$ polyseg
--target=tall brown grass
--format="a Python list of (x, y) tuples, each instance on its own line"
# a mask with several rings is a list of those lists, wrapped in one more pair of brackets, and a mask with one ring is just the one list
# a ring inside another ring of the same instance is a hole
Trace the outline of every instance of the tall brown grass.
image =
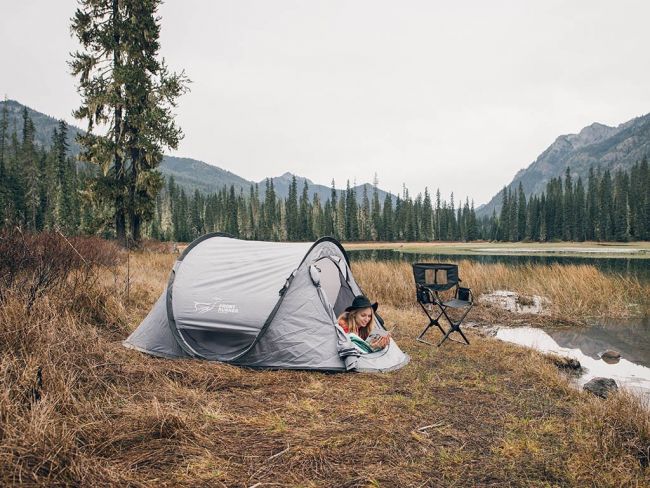
[[(379, 297), (388, 323), (400, 322), (395, 337), (412, 358), (410, 366), (386, 375), (327, 374), (295, 371), (254, 371), (206, 361), (156, 359), (122, 347), (120, 342), (136, 327), (165, 286), (174, 256), (143, 251), (129, 256), (130, 294), (126, 295), (127, 257), (110, 243), (99, 244), (81, 239), (74, 245), (84, 259), (32, 299), (29, 284), (35, 270), (28, 266), (17, 270), (0, 306), (0, 486), (302, 486), (306, 487), (431, 486), (644, 486), (650, 477), (645, 447), (650, 444), (649, 416), (634, 399), (621, 395), (601, 402), (571, 388), (550, 362), (535, 352), (471, 335), (470, 348), (451, 344), (438, 350), (414, 342), (423, 314), (411, 306), (391, 306), (390, 287)], [(379, 276), (384, 268), (365, 265), (370, 276)], [(403, 284), (392, 281), (398, 294)]]
[[(595, 317), (617, 317), (621, 318), (647, 315), (650, 311), (650, 284), (641, 282), (636, 278), (604, 273), (592, 265), (524, 265), (510, 266), (502, 264), (483, 264), (462, 260), (459, 264), (459, 273), (464, 285), (471, 288), (475, 296), (498, 290), (510, 290), (527, 296), (538, 295), (549, 299), (548, 311), (556, 318), (569, 317), (580, 321)], [(375, 300), (398, 307), (415, 304), (415, 288), (411, 265), (400, 262), (382, 262), (363, 261), (353, 264), (353, 273), (366, 293)]]

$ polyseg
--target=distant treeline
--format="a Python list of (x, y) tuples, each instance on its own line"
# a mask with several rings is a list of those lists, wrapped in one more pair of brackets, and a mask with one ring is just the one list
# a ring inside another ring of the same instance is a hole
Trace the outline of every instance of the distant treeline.
[(583, 241), (587, 240), (608, 241), (650, 240), (650, 173), (647, 158), (638, 163), (628, 171), (618, 170), (613, 174), (608, 170), (590, 168), (586, 189), (580, 176), (574, 183), (568, 167), (563, 180), (560, 176), (548, 182), (544, 193), (526, 198), (520, 183), (516, 192), (504, 187), (502, 193), (503, 204), (498, 218), (496, 213), (486, 222), (488, 226), (486, 237), (492, 240), (509, 241), (529, 240), (534, 241)]
[(276, 196), (272, 180), (265, 181), (265, 197), (260, 201), (259, 185), (251, 186), (248, 192), (238, 191), (232, 186), (210, 195), (201, 194), (198, 190), (189, 195), (171, 179), (158, 197), (150, 230), (153, 238), (164, 240), (188, 241), (207, 232), (222, 231), (247, 239), (294, 241), (311, 240), (324, 235), (330, 235), (346, 241), (371, 240), (387, 241), (396, 240), (414, 241), (423, 240), (474, 240), (480, 237), (474, 206), (468, 200), (456, 210), (452, 194), (450, 204), (441, 199), (439, 190), (433, 203), (428, 190), (413, 199), (406, 188), (395, 199), (388, 193), (381, 203), (376, 187), (368, 193), (365, 186), (359, 204), (355, 189), (348, 183), (345, 191), (339, 193), (332, 187), (331, 196), (323, 203), (315, 192), (311, 197), (306, 180), (300, 190), (294, 176), (286, 199)]
[[(311, 195), (306, 181), (300, 189), (294, 176), (287, 199), (276, 196), (272, 180), (266, 180), (263, 199), (258, 184), (245, 191), (231, 186), (212, 194), (188, 193), (170, 177), (156, 197), (152, 210), (142, 229), (144, 237), (162, 240), (189, 241), (207, 232), (222, 231), (244, 239), (301, 241), (331, 235), (343, 240), (468, 241), (482, 239), (508, 241), (592, 240), (623, 241), (634, 239), (650, 240), (650, 174), (646, 159), (627, 172), (591, 170), (586, 189), (581, 179), (573, 182), (568, 168), (565, 177), (551, 180), (543, 194), (526, 198), (521, 187), (515, 191), (504, 188), (502, 211), (487, 218), (477, 219), (473, 203), (468, 200), (457, 206), (452, 193), (449, 203), (442, 198), (438, 189), (433, 197), (428, 190), (412, 198), (405, 186), (400, 195), (394, 197), (389, 194), (381, 201), (375, 188), (369, 191), (364, 188), (360, 199), (349, 183), (344, 193), (335, 191), (334, 184), (329, 198), (323, 202), (316, 193)], [(62, 120), (53, 136), (51, 147), (46, 150), (34, 143), (34, 126), (25, 108), (20, 138), (15, 126), (10, 134), (5, 107), (0, 120), (0, 226), (19, 226), (34, 231), (57, 229), (67, 235), (84, 234), (115, 238), (114, 211), (107, 202), (96, 198), (97, 166), (76, 163), (70, 155), (66, 141), (68, 127)]]
[(331, 235), (346, 241), (395, 241), (470, 241), (479, 239), (505, 241), (582, 241), (586, 240), (613, 241), (650, 240), (650, 173), (646, 158), (627, 171), (590, 170), (586, 189), (580, 177), (574, 182), (568, 167), (564, 178), (553, 178), (547, 185), (545, 192), (527, 199), (521, 186), (515, 191), (504, 188), (501, 212), (477, 221), (474, 205), (468, 201), (456, 208), (452, 194), (449, 202), (442, 200), (438, 189), (433, 202), (428, 190), (413, 199), (406, 188), (394, 200), (389, 193), (381, 203), (376, 190), (364, 191), (360, 205), (355, 191), (348, 182), (346, 191), (338, 195), (333, 186), (330, 198), (323, 203), (316, 193), (310, 198), (306, 181), (300, 192), (294, 176), (287, 199), (276, 198), (272, 180), (266, 180), (265, 198), (260, 202), (258, 186), (251, 186), (248, 193), (229, 187), (208, 196), (197, 191), (189, 195), (171, 179), (157, 200), (156, 210), (150, 229), (152, 237), (163, 240), (188, 241), (207, 232), (222, 231), (247, 239), (280, 240), (310, 240), (323, 235)]

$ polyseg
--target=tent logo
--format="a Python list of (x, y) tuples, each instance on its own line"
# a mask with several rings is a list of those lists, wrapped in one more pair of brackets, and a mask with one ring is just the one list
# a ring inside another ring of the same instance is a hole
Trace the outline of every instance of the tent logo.
[(229, 314), (239, 313), (239, 309), (237, 304), (233, 303), (223, 303), (223, 300), (219, 298), (215, 298), (211, 303), (199, 302), (194, 301), (195, 311), (200, 314), (204, 314), (216, 309), (216, 313)]
[(217, 308), (217, 313), (239, 313), (239, 310), (237, 304), (229, 303), (220, 303)]

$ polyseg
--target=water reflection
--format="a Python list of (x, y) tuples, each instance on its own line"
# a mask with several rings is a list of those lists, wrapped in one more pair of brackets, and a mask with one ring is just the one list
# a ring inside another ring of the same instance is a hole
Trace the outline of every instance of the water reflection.
[(620, 352), (622, 357), (634, 363), (650, 367), (650, 317), (644, 319), (628, 320), (623, 324), (619, 321), (612, 320), (584, 327), (561, 329), (547, 329), (548, 333), (560, 347), (580, 350), (583, 354), (595, 359), (599, 359), (599, 354), (608, 349), (613, 349)]
[(545, 265), (556, 264), (586, 264), (595, 266), (604, 272), (621, 274), (627, 276), (634, 276), (645, 281), (650, 281), (650, 259), (628, 258), (576, 257), (570, 256), (504, 255), (453, 254), (408, 253), (392, 250), (380, 249), (372, 250), (352, 250), (348, 252), (352, 260), (399, 261), (405, 261), (410, 263), (422, 261), (427, 262), (457, 262), (463, 260), (467, 260), (484, 264), (494, 264), (498, 263), (512, 265), (539, 264)]
[[(618, 384), (638, 394), (650, 402), (650, 367), (646, 366), (650, 363), (649, 341), (647, 337), (648, 319), (639, 323), (627, 324), (618, 324), (618, 334), (613, 324), (601, 324), (593, 327), (546, 331), (530, 327), (508, 328), (499, 329), (496, 335), (498, 339), (537, 349), (546, 353), (553, 353), (577, 359), (586, 370), (585, 374), (579, 379), (580, 386), (596, 376), (613, 378)], [(608, 349), (617, 349), (621, 354), (621, 359), (616, 363), (610, 364), (600, 359), (598, 354)], [(626, 338), (628, 329), (633, 332)]]

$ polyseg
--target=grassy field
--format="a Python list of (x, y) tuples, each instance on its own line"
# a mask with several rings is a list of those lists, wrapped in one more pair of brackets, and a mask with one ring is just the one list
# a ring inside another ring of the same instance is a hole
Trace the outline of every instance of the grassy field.
[[(355, 487), (449, 487), (649, 486), (650, 480), (650, 413), (634, 398), (622, 392), (603, 401), (573, 388), (551, 359), (532, 351), (470, 333), (471, 347), (450, 343), (439, 349), (413, 340), (425, 321), (413, 302), (410, 278), (400, 266), (359, 263), (353, 269), (364, 290), (381, 304), (381, 311), (389, 325), (399, 324), (393, 335), (412, 360), (407, 367), (389, 374), (329, 374), (294, 371), (257, 371), (195, 360), (175, 361), (152, 358), (121, 346), (121, 342), (146, 314), (163, 289), (175, 256), (155, 251), (132, 254), (129, 261), (131, 280), (127, 295), (125, 254), (102, 241), (84, 245), (75, 241), (86, 261), (72, 261), (46, 288), (37, 284), (46, 258), (23, 259), (22, 270), (4, 274), (0, 297), (0, 485), (80, 486)], [(543, 282), (558, 273), (532, 269), (526, 280), (518, 283), (515, 276), (476, 265), (464, 270), (480, 288), (520, 284), (522, 292), (551, 291), (555, 285)], [(505, 312), (477, 307), (475, 318), (506, 323), (512, 318)], [(605, 287), (611, 278), (583, 270)], [(65, 246), (35, 244), (33, 249), (56, 249), (63, 255)]]
[(584, 257), (617, 257), (650, 259), (650, 242), (644, 241), (642, 242), (616, 243), (590, 242), (564, 242), (546, 243), (524, 242), (511, 243), (491, 242), (403, 242), (353, 242), (345, 243), (345, 248), (351, 250), (376, 249), (395, 250), (407, 253), (458, 254), (477, 255), (522, 255)]

